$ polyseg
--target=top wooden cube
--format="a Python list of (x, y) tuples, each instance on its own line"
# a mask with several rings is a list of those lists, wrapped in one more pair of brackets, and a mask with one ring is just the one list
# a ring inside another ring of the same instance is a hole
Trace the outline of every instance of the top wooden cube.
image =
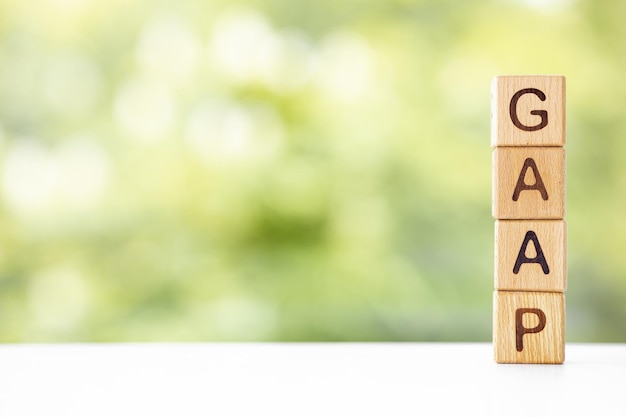
[(491, 147), (510, 146), (565, 146), (565, 76), (538, 76), (496, 76), (492, 83), (492, 94)]

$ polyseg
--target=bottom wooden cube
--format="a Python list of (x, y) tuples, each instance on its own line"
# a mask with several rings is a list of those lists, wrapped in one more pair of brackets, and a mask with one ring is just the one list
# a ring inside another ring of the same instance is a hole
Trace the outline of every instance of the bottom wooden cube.
[(563, 293), (548, 292), (494, 291), (493, 337), (495, 361), (499, 363), (525, 363), (548, 364), (560, 364), (564, 362), (565, 340), (565, 298)]

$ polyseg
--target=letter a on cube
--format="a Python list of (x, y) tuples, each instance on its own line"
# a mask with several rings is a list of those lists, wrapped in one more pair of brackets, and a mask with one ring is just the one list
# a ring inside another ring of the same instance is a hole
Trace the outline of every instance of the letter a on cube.
[(564, 292), (567, 287), (567, 226), (565, 220), (498, 220), (495, 224), (495, 234), (494, 256), (495, 264), (494, 273), (495, 289), (506, 291), (533, 291)]
[(498, 219), (562, 219), (565, 214), (565, 149), (560, 147), (498, 147), (492, 153), (493, 160), (492, 215)]

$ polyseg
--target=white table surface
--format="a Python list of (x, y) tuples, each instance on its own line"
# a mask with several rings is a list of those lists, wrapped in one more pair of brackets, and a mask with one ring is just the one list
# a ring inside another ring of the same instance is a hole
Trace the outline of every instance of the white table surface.
[(492, 344), (359, 344), (144, 344), (0, 345), (0, 416), (258, 416), (429, 416), (438, 415), (461, 416), (564, 416), (626, 416), (626, 345), (601, 345), (567, 344), (565, 365), (497, 365), (492, 361)]

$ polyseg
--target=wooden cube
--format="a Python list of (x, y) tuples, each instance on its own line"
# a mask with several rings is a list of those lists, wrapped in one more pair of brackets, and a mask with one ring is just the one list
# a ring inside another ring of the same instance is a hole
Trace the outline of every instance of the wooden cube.
[(567, 284), (566, 247), (566, 223), (562, 220), (498, 220), (495, 225), (495, 290), (565, 292)]
[(493, 333), (495, 361), (499, 363), (519, 363), (560, 364), (564, 362), (565, 352), (565, 298), (563, 293), (543, 292), (522, 292), (494, 291), (494, 312)]
[(565, 149), (560, 147), (506, 147), (493, 149), (493, 185), (492, 212), (494, 217), (498, 219), (562, 219), (565, 214)]
[(564, 146), (565, 142), (565, 76), (496, 76), (492, 83), (492, 107), (491, 146)]

